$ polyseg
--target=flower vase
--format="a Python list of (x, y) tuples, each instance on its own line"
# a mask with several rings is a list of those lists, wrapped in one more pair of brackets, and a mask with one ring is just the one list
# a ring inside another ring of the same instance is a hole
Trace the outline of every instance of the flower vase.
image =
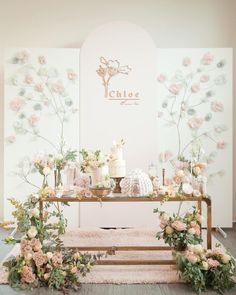
[(55, 183), (55, 188), (57, 188), (63, 185), (62, 180), (61, 169), (58, 169), (54, 171)]
[(102, 181), (102, 168), (100, 167), (96, 168), (94, 168), (91, 173), (91, 185), (94, 186), (99, 182)]

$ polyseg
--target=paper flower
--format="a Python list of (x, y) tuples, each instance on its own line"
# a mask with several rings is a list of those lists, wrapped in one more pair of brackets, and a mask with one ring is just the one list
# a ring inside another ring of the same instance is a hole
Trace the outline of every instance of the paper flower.
[(211, 102), (211, 110), (214, 112), (222, 112), (224, 109), (223, 103), (219, 101), (215, 101)]
[(195, 117), (193, 117), (188, 120), (188, 124), (189, 128), (193, 129), (195, 130), (200, 128), (203, 122), (203, 119)]
[(22, 107), (22, 105), (23, 107), (25, 103), (23, 99), (19, 97), (18, 97), (14, 99), (10, 102), (10, 109), (13, 111), (18, 112)]
[(214, 62), (214, 57), (210, 52), (206, 52), (208, 53), (204, 54), (204, 56), (203, 56), (201, 61), (203, 65), (208, 65), (212, 64), (213, 60)]

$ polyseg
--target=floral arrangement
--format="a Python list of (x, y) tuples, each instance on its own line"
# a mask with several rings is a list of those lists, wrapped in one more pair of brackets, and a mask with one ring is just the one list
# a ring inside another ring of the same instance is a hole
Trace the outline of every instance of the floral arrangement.
[(96, 185), (92, 187), (95, 188), (101, 189), (103, 188), (110, 189), (114, 189), (116, 185), (115, 181), (113, 180), (115, 179), (110, 178), (108, 174), (107, 176), (105, 176), (104, 180), (95, 184)]
[(198, 244), (202, 241), (201, 236), (201, 232), (200, 228), (202, 220), (202, 217), (194, 206), (192, 212), (188, 212), (182, 217), (177, 214), (173, 214), (173, 216), (169, 216), (166, 212), (155, 209), (153, 213), (159, 213), (160, 225), (162, 231), (158, 232), (156, 236), (159, 239), (163, 239), (169, 246), (174, 247), (175, 250), (180, 251), (185, 250), (188, 244)]
[(185, 253), (177, 253), (176, 257), (176, 261), (178, 269), (179, 269), (181, 278), (190, 284), (193, 289), (198, 293), (204, 291), (208, 288), (212, 289), (221, 293), (229, 289), (234, 286), (233, 277), (236, 272), (235, 261), (233, 257), (226, 251), (222, 249), (219, 245), (213, 250), (209, 250), (205, 249), (202, 245), (189, 245)]
[[(37, 194), (33, 194), (29, 196), (26, 202), (22, 203), (14, 199), (10, 199), (11, 204), (15, 207), (13, 214), (17, 221), (17, 229), (22, 234), (22, 238), (18, 240), (10, 236), (5, 239), (6, 243), (11, 244), (20, 243), (21, 252), (17, 257), (12, 257), (3, 264), (8, 268), (9, 273), (8, 280), (10, 285), (15, 288), (27, 289), (31, 289), (35, 287), (48, 286), (51, 288), (61, 290), (65, 293), (70, 288), (77, 289), (79, 285), (79, 275), (85, 276), (87, 272), (89, 272), (96, 261), (101, 255), (82, 254), (71, 250), (65, 249), (60, 239), (60, 235), (64, 233), (67, 222), (63, 215), (63, 211), (58, 208), (51, 212), (48, 209), (50, 205), (46, 203), (42, 216), (37, 204), (41, 198), (45, 199), (56, 192), (47, 187), (41, 189)], [(51, 217), (56, 217), (59, 221), (55, 223), (49, 222)]]
[(82, 157), (82, 161), (80, 167), (82, 172), (84, 173), (88, 173), (92, 172), (93, 169), (99, 168), (105, 165), (105, 162), (103, 158), (100, 150), (96, 150), (95, 152), (87, 151), (84, 149), (83, 148), (80, 152), (80, 153)]

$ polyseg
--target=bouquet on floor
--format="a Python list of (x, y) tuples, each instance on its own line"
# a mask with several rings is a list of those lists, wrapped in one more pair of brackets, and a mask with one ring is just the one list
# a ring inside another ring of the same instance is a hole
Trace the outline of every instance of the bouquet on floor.
[(163, 239), (169, 246), (174, 247), (175, 250), (180, 251), (185, 250), (188, 244), (198, 244), (202, 242), (201, 233), (201, 227), (202, 217), (194, 206), (192, 212), (188, 212), (183, 216), (176, 214), (169, 216), (166, 212), (155, 209), (154, 212), (159, 214), (160, 226), (162, 230), (158, 232), (156, 236), (158, 240)]
[(205, 249), (202, 245), (189, 245), (185, 253), (177, 253), (176, 257), (176, 261), (177, 267), (180, 272), (180, 277), (191, 285), (194, 291), (199, 292), (204, 291), (208, 288), (212, 289), (220, 293), (222, 293), (227, 290), (234, 286), (233, 277), (236, 271), (234, 258), (226, 251), (218, 245), (214, 250), (209, 250)]

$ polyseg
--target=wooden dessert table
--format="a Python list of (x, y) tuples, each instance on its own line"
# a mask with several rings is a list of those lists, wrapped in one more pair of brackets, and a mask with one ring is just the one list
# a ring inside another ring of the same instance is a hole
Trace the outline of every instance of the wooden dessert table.
[[(205, 202), (207, 206), (207, 249), (211, 249), (212, 245), (212, 239), (211, 234), (212, 222), (211, 199), (204, 197), (189, 197), (182, 198), (176, 197), (168, 198), (166, 201), (166, 196), (144, 197), (131, 197), (119, 195), (115, 194), (109, 197), (102, 197), (102, 199), (98, 199), (97, 197), (75, 197), (64, 195), (61, 197), (51, 197), (39, 200), (40, 215), (43, 216), (44, 203), (51, 202), (69, 203), (76, 202), (107, 202), (196, 202), (199, 212), (202, 213), (202, 203)], [(80, 251), (105, 251), (110, 254), (114, 255), (116, 251), (160, 251), (173, 250), (173, 248), (168, 246), (119, 246), (111, 245), (109, 246), (102, 246), (70, 247)], [(176, 261), (172, 260), (109, 260), (99, 260), (98, 263), (100, 265), (174, 265)], [(202, 228), (201, 231), (202, 234)]]

